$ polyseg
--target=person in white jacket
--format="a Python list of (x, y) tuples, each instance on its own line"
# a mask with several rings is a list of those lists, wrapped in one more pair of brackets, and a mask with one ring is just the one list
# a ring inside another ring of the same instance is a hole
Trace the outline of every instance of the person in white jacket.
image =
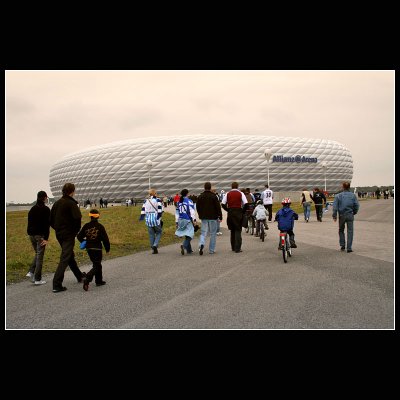
[(264, 206), (262, 201), (258, 200), (256, 204), (256, 206), (253, 212), (253, 216), (255, 217), (256, 221), (256, 230), (255, 237), (259, 237), (260, 228), (260, 224), (263, 223), (265, 227), (265, 229), (269, 229), (266, 221), (267, 217), (267, 211)]

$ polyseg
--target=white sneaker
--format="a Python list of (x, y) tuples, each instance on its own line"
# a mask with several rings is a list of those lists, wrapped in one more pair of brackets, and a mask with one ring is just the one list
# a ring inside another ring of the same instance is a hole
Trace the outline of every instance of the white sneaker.
[(217, 232), (216, 235), (222, 235), (222, 232)]
[(26, 275), (26, 277), (33, 278), (34, 276), (35, 275), (31, 272), (28, 272)]
[(39, 285), (46, 284), (46, 281), (42, 280), (38, 281), (34, 281), (35, 286), (36, 285)]

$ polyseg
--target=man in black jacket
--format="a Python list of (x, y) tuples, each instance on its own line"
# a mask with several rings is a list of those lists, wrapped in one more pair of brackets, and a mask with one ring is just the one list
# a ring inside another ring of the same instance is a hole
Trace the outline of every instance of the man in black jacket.
[(50, 225), (55, 231), (57, 239), (61, 247), (61, 253), (59, 263), (53, 278), (53, 292), (55, 293), (67, 290), (62, 284), (65, 270), (68, 265), (79, 282), (82, 282), (83, 277), (87, 275), (81, 272), (74, 257), (74, 252), (75, 238), (79, 231), (81, 226), (81, 220), (82, 216), (77, 202), (73, 197), (75, 194), (75, 185), (72, 183), (66, 183), (63, 187), (62, 192), (64, 196), (55, 202), (51, 210), (50, 219)]
[(205, 182), (204, 187), (205, 191), (198, 197), (196, 206), (199, 217), (201, 220), (201, 233), (199, 243), (199, 254), (202, 256), (207, 234), (210, 233), (209, 254), (214, 254), (215, 253), (217, 225), (218, 218), (222, 222), (222, 212), (220, 203), (216, 195), (211, 190), (211, 182)]
[(37, 194), (37, 203), (30, 210), (28, 214), (28, 219), (27, 234), (29, 235), (33, 248), (35, 252), (35, 256), (30, 267), (29, 271), (26, 276), (30, 278), (35, 285), (41, 285), (46, 283), (46, 281), (42, 280), (42, 268), (45, 249), (48, 242), (50, 230), (50, 209), (45, 204), (48, 198), (46, 192), (40, 190)]
[(320, 190), (317, 186), (315, 189), (314, 187), (314, 192), (311, 196), (312, 200), (314, 201), (317, 219), (320, 222), (322, 222), (323, 208), (326, 204), (326, 197), (324, 193), (320, 191)]

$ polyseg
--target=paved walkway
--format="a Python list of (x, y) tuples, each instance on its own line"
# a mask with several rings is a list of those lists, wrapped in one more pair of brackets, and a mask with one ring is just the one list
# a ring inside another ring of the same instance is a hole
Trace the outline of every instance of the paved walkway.
[[(229, 232), (222, 224), (223, 235), (217, 238), (217, 254), (209, 255), (206, 247), (203, 257), (196, 254), (182, 256), (176, 244), (160, 248), (157, 256), (148, 251), (103, 262), (105, 286), (97, 287), (92, 284), (86, 293), (67, 269), (64, 282), (68, 291), (55, 294), (51, 291), (52, 276), (43, 277), (50, 283), (37, 287), (27, 281), (6, 286), (6, 329), (13, 329), (394, 329), (394, 212), (393, 200), (363, 200), (355, 224), (354, 253), (349, 254), (339, 251), (337, 225), (331, 220), (331, 212), (325, 213), (323, 223), (317, 222), (314, 214), (309, 223), (305, 223), (301, 216), (295, 227), (298, 248), (293, 250), (293, 256), (285, 265), (278, 249), (278, 231), (275, 223), (271, 223), (265, 243), (243, 232), (243, 253), (236, 254), (230, 251)], [(194, 239), (193, 248), (197, 249), (198, 239)], [(86, 264), (81, 270), (87, 271), (91, 268)]]

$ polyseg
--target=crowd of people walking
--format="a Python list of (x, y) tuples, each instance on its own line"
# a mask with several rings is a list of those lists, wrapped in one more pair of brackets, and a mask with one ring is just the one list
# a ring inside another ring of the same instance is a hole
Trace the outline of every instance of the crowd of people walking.
[[(216, 253), (217, 236), (222, 234), (220, 227), (223, 217), (222, 208), (227, 212), (227, 226), (230, 231), (230, 245), (232, 252), (242, 253), (242, 231), (245, 218), (253, 218), (256, 225), (255, 237), (259, 236), (261, 224), (268, 230), (268, 222), (272, 221), (273, 213), (274, 193), (267, 184), (261, 193), (256, 189), (253, 194), (249, 188), (240, 189), (237, 181), (231, 183), (231, 189), (226, 194), (222, 189), (219, 195), (210, 182), (204, 182), (204, 191), (199, 195), (191, 195), (189, 189), (184, 189), (173, 197), (158, 196), (156, 189), (150, 189), (147, 197), (143, 202), (139, 220), (144, 221), (147, 227), (152, 254), (158, 254), (158, 248), (162, 237), (164, 208), (171, 204), (175, 206), (175, 235), (183, 239), (180, 248), (181, 255), (194, 253), (192, 242), (196, 231), (201, 228), (197, 252), (202, 256), (206, 248), (211, 255)], [(69, 266), (78, 282), (83, 283), (83, 288), (86, 292), (94, 278), (97, 287), (104, 285), (102, 270), (102, 249), (109, 253), (111, 245), (106, 229), (99, 221), (100, 213), (97, 209), (91, 208), (89, 214), (91, 220), (81, 228), (82, 215), (78, 203), (75, 199), (75, 185), (67, 182), (62, 189), (62, 197), (56, 201), (50, 210), (46, 205), (48, 198), (45, 191), (38, 192), (36, 204), (29, 210), (27, 230), (35, 255), (26, 276), (30, 278), (35, 285), (41, 285), (46, 283), (42, 278), (43, 257), (49, 237), (50, 227), (54, 229), (57, 240), (61, 248), (60, 259), (53, 278), (53, 293), (68, 290), (63, 284), (65, 270)], [(333, 208), (332, 214), (333, 222), (339, 220), (339, 241), (340, 249), (351, 254), (354, 230), (354, 216), (358, 213), (359, 203), (355, 194), (350, 191), (350, 182), (343, 182), (342, 192), (336, 195), (332, 204)], [(278, 222), (278, 229), (289, 234), (290, 243), (293, 248), (297, 247), (294, 232), (294, 221), (298, 219), (298, 215), (291, 207), (291, 198), (284, 198), (274, 220)], [(305, 221), (309, 222), (312, 201), (315, 206), (317, 221), (322, 222), (323, 212), (328, 203), (325, 194), (316, 186), (311, 194), (305, 187), (301, 194), (300, 202), (303, 207)], [(77, 265), (74, 252), (75, 238), (81, 243), (81, 248), (85, 248), (92, 263), (92, 268), (88, 273), (82, 272)], [(100, 199), (100, 209), (107, 206), (106, 200)], [(201, 222), (199, 227), (196, 212)], [(132, 205), (127, 201), (126, 206)], [(208, 247), (206, 242), (209, 236)], [(347, 227), (347, 239), (345, 233)]]

